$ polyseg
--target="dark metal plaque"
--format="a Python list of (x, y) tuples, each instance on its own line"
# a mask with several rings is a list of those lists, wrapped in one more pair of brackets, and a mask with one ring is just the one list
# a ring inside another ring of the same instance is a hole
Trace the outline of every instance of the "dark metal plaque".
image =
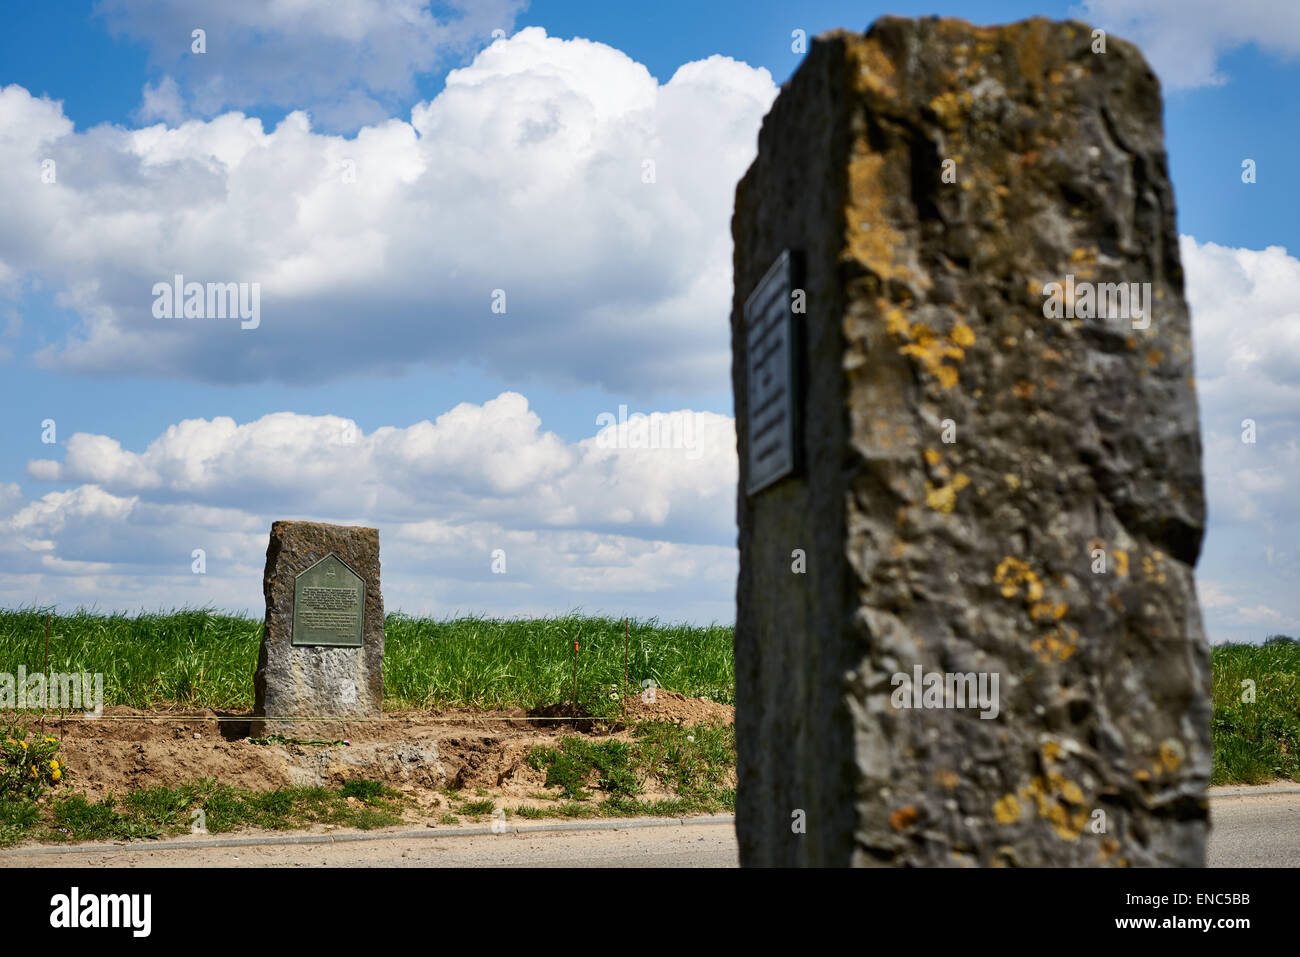
[(291, 645), (299, 646), (361, 647), (365, 601), (365, 582), (343, 561), (332, 553), (296, 576)]
[(794, 473), (797, 467), (796, 358), (796, 334), (792, 309), (792, 293), (795, 287), (797, 260), (787, 249), (772, 265), (746, 301), (744, 311), (746, 337), (748, 457), (746, 492), (751, 495)]

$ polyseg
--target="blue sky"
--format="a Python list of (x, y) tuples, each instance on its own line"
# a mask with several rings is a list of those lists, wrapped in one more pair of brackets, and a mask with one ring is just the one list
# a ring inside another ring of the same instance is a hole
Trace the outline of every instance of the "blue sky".
[[(1197, 578), (1210, 637), (1248, 641), (1276, 631), (1300, 634), (1300, 509), (1289, 489), (1300, 462), (1299, 188), (1290, 161), (1300, 143), (1300, 15), (1289, 1), (1227, 5), (1194, 0), (926, 4), (671, 2), (650, 5), (482, 0), (464, 11), (418, 0), (328, 5), (331, 15), (288, 11), (278, 21), (250, 0), (91, 0), (6, 8), (0, 40), (0, 265), (0, 603), (135, 609), (204, 603), (257, 613), (268, 522), (291, 517), (380, 526), (388, 606), (416, 613), (540, 614), (573, 608), (702, 621), (733, 619), (735, 465), (727, 338), (732, 189), (754, 155), (756, 131), (779, 86), (799, 66), (791, 32), (865, 27), (880, 14), (945, 14), (993, 24), (1035, 15), (1081, 19), (1140, 43), (1164, 84), (1166, 138), (1193, 311), (1211, 523)], [(152, 283), (177, 271), (196, 281), (262, 282), (266, 323), (166, 324), (149, 315)], [(670, 412), (698, 440), (695, 450), (608, 450), (597, 440), (599, 414)], [(191, 52), (191, 28), (205, 28), (207, 53)], [(1257, 443), (1240, 442), (1242, 419), (1257, 421)], [(507, 574), (490, 572), (493, 549), (507, 553)], [(1256, 161), (1257, 183), (1241, 183), (1242, 159)], [(641, 182), (642, 160), (653, 155), (657, 179)], [(55, 159), (55, 183), (39, 180), (45, 158)], [(493, 291), (505, 292), (506, 312), (491, 311)], [(42, 443), (44, 421), (54, 420), (56, 443)], [(193, 550), (204, 550), (205, 573), (193, 573)]]

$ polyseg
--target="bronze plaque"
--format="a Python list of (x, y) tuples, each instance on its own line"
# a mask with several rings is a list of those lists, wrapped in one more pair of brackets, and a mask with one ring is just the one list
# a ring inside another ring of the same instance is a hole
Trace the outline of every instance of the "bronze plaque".
[(361, 647), (365, 601), (365, 583), (346, 563), (332, 553), (295, 577), (295, 593), (291, 644), (295, 646)]

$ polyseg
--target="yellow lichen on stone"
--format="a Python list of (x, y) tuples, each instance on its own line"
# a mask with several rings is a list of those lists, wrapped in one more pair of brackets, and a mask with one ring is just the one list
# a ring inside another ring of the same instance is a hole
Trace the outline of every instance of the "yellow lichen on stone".
[(1063, 662), (1070, 658), (1077, 649), (1078, 632), (1067, 626), (1061, 626), (1050, 631), (1041, 637), (1031, 642), (1031, 648), (1036, 652), (1043, 663), (1049, 663), (1055, 661)]
[(881, 49), (877, 43), (858, 36), (848, 38), (847, 45), (848, 58), (859, 89), (865, 89), (883, 97), (896, 98), (897, 92), (890, 81), (897, 73), (892, 61)]
[(909, 339), (911, 335), (910, 326), (901, 308), (893, 307), (887, 310), (885, 314), (886, 331), (897, 338)]
[(964, 356), (964, 351), (947, 338), (936, 335), (927, 325), (917, 323), (911, 327), (910, 332), (913, 341), (899, 348), (900, 353), (918, 359), (927, 371), (937, 374), (943, 367), (943, 359), (952, 359), (960, 361)]
[[(1024, 593), (1023, 598), (1031, 621), (1052, 620), (1060, 622), (1068, 612), (1068, 604), (1062, 601), (1043, 601), (1044, 588), (1036, 573), (1024, 562), (1011, 556), (1006, 556), (995, 569), (994, 583), (1000, 586), (1002, 596), (1009, 599), (1018, 596), (1023, 585)], [(1057, 627), (1031, 642), (1031, 647), (1044, 663), (1067, 660), (1077, 649), (1078, 632), (1062, 623)]]
[(941, 453), (934, 449), (928, 448), (923, 451), (923, 456), (927, 464), (932, 467), (938, 465), (942, 458)]
[(1175, 739), (1168, 739), (1160, 744), (1160, 762), (1166, 771), (1171, 773), (1177, 770), (1183, 763), (1185, 750), (1181, 742)]
[(1010, 45), (1015, 55), (1021, 76), (1035, 90), (1041, 89), (1043, 76), (1046, 71), (1044, 63), (1045, 56), (1049, 51), (1056, 54), (1055, 59), (1059, 58), (1059, 51), (1047, 45), (1056, 41), (1056, 36), (1045, 20), (1030, 20), (1002, 28), (1006, 31), (1004, 38)]
[(947, 790), (951, 790), (956, 788), (960, 782), (959, 776), (955, 773), (949, 770), (940, 770), (935, 772), (935, 780), (939, 785)]
[(1148, 581), (1158, 584), (1164, 584), (1167, 580), (1165, 572), (1160, 568), (1158, 563), (1159, 559), (1164, 558), (1162, 554), (1154, 551), (1153, 555), (1142, 556), (1142, 566), (1143, 572)]
[[(1084, 800), (1082, 789), (1059, 772), (1054, 771), (1042, 776), (1035, 776), (1027, 787), (1021, 789), (1021, 795), (1035, 804), (1038, 816), (1051, 824), (1058, 837), (1071, 841), (1076, 840), (1086, 824), (1088, 817), (1086, 808), (1082, 807)], [(1077, 811), (1071, 813), (1071, 807), (1079, 807)]]
[(846, 213), (846, 239), (847, 255), (859, 262), (884, 280), (894, 279), (913, 280), (912, 271), (894, 262), (894, 249), (906, 248), (905, 238), (891, 226), (883, 210), (891, 192), (881, 180), (886, 156), (871, 151), (863, 142), (858, 147), (848, 166), (849, 192)]
[(1025, 598), (1031, 604), (1041, 600), (1043, 589), (1038, 577), (1025, 562), (1007, 555), (995, 570), (994, 583), (1001, 585), (1001, 595), (1006, 598), (1014, 597), (1018, 592), (1022, 583), (1026, 588)]
[(1121, 577), (1127, 577), (1129, 570), (1129, 560), (1127, 552), (1121, 549), (1114, 550), (1115, 568), (1116, 574)]
[(1077, 840), (1084, 829), (1088, 821), (1088, 814), (1086, 810), (1082, 809), (1070, 816), (1068, 829), (1061, 827), (1057, 827), (1057, 835), (1063, 839), (1070, 841)]
[(1006, 824), (1013, 823), (1021, 817), (1022, 810), (1019, 802), (1014, 794), (1006, 794), (995, 802), (993, 806), (993, 812), (996, 819), (1001, 823)]
[(890, 819), (890, 823), (894, 830), (902, 832), (915, 823), (919, 816), (919, 810), (913, 805), (907, 805), (898, 809), (891, 814)]
[(925, 483), (927, 506), (943, 513), (951, 513), (955, 505), (957, 493), (969, 485), (969, 477), (963, 473), (957, 473), (952, 480), (944, 485), (937, 487), (928, 482)]
[(1052, 603), (1048, 602), (1037, 602), (1030, 607), (1030, 616), (1035, 620), (1050, 618), (1059, 621), (1066, 613), (1069, 607), (1063, 602)]
[(973, 95), (968, 91), (960, 91), (950, 90), (932, 99), (929, 105), (942, 125), (950, 131), (956, 131), (962, 126), (965, 116), (973, 104)]
[(886, 332), (905, 343), (899, 349), (899, 353), (916, 359), (926, 372), (934, 376), (945, 390), (956, 385), (959, 377), (956, 368), (945, 364), (945, 360), (961, 361), (964, 357), (964, 350), (954, 339), (959, 338), (971, 344), (974, 340), (974, 332), (964, 322), (958, 320), (949, 336), (940, 336), (923, 323), (909, 324), (901, 308), (895, 306), (884, 309)]

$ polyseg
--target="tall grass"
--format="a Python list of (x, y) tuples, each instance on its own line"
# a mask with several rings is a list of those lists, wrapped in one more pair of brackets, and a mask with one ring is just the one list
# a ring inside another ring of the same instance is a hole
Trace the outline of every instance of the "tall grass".
[[(385, 707), (389, 710), (412, 708), (543, 706), (572, 700), (574, 675), (574, 641), (579, 642), (577, 664), (580, 707), (601, 714), (621, 691), (624, 677), (624, 621), (576, 615), (527, 620), (463, 619), (437, 620), (392, 614), (385, 619)], [(144, 708), (171, 705), (245, 711), (253, 706), (253, 678), (262, 631), (262, 619), (219, 614), (207, 609), (186, 609), (167, 613), (109, 616), (82, 610), (67, 615), (51, 614), (49, 670), (105, 674), (105, 703)], [(637, 692), (645, 679), (661, 687), (730, 704), (735, 700), (731, 627), (667, 625), (654, 619), (630, 622), (629, 684)], [(45, 639), (45, 609), (0, 610), (0, 671), (15, 673), (21, 664), (31, 673), (43, 669)]]
[[(1224, 645), (1213, 648), (1213, 675), (1212, 679), (1214, 759), (1213, 783), (1262, 783), (1278, 777), (1300, 781), (1300, 643), (1279, 643), (1271, 645)], [(1243, 701), (1243, 681), (1253, 682), (1254, 702)]]
[[(156, 613), (102, 615), (82, 609), (67, 615), (50, 613), (49, 671), (103, 673), (105, 703), (143, 708), (163, 704), (219, 708), (252, 707), (252, 682), (262, 630), (262, 621), (193, 609)], [(0, 671), (15, 673), (21, 664), (30, 674), (44, 668), (46, 611), (31, 608), (0, 611)]]
[[(595, 704), (589, 697), (620, 695), (624, 679), (624, 625), (621, 620), (572, 616), (525, 620), (465, 619), (438, 621), (393, 615), (386, 622), (385, 690), (388, 697), (420, 707), (453, 703), (495, 708), (513, 705), (538, 706), (571, 700), (573, 693), (575, 640), (580, 646), (576, 657), (580, 703), (587, 708)], [(644, 680), (653, 680), (659, 687), (727, 703), (734, 703), (734, 670), (731, 627), (663, 625), (654, 619), (630, 623), (628, 666), (630, 690), (640, 691)]]

